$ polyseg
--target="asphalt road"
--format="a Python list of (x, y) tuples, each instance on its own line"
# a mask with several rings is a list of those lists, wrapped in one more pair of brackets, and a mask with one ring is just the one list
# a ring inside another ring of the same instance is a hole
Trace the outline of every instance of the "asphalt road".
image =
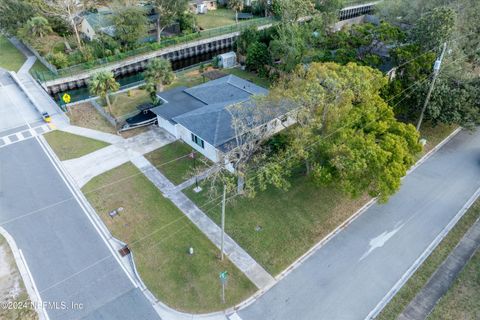
[(373, 206), (292, 272), (255, 302), (238, 313), (243, 320), (266, 319), (302, 320), (323, 319), (332, 320), (365, 319), (369, 314), (453, 218), (480, 186), (480, 129), (473, 134), (461, 132), (429, 159), (404, 179), (402, 189), (386, 204)]
[[(94, 227), (81, 207), (45, 153), (36, 139), (30, 139), (0, 148), (0, 225), (9, 232), (24, 255), (41, 297), (47, 308), (50, 319), (159, 319), (154, 309), (139, 289), (134, 286)], [(77, 310), (72, 309), (72, 304), (77, 305)]]

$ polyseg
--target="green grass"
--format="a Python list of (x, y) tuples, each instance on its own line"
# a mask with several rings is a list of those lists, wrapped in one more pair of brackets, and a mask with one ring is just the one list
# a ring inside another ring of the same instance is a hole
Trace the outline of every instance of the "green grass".
[[(469, 209), (461, 219), (419, 268), (392, 299), (382, 311), (376, 319), (379, 320), (396, 319), (409, 303), (423, 287), (431, 276), (455, 247), (467, 231), (480, 216), (480, 200), (477, 200), (475, 204)], [(476, 319), (474, 318), (452, 317), (447, 319)], [(479, 306), (477, 301), (477, 313)], [(459, 310), (460, 306), (458, 306), (457, 311)]]
[[(144, 156), (174, 184), (177, 185), (190, 178), (195, 174), (193, 159), (188, 156), (194, 149), (185, 143), (179, 141), (175, 141)], [(199, 152), (195, 151), (196, 157), (197, 157), (195, 165), (197, 170), (203, 170), (207, 168), (209, 164), (208, 159), (202, 156)]]
[(0, 35), (0, 67), (10, 71), (18, 71), (25, 61), (26, 61), (26, 57), (12, 45), (8, 39), (4, 36)]
[(235, 12), (229, 9), (221, 8), (216, 9), (218, 10), (212, 10), (205, 14), (200, 14), (196, 15), (197, 21), (198, 26), (204, 30), (225, 26), (234, 24), (236, 23), (235, 18)]
[[(114, 236), (127, 243), (132, 251), (137, 268), (143, 280), (151, 292), (163, 302), (176, 309), (189, 312), (208, 312), (222, 309), (240, 302), (249, 296), (256, 290), (253, 284), (228, 260), (220, 261), (218, 257), (218, 249), (167, 199), (158, 190), (131, 162), (93, 178), (82, 190)], [(219, 272), (227, 270), (230, 275), (226, 290), (226, 305), (221, 304), (221, 286), (218, 278)], [(118, 207), (124, 208), (120, 216), (111, 219), (106, 213)], [(192, 257), (186, 253), (191, 245), (196, 253)], [(116, 183), (121, 179), (122, 183)]]
[(57, 130), (56, 130), (43, 135), (61, 161), (77, 158), (95, 151), (105, 147), (109, 145), (109, 144), (105, 142), (92, 139)]
[(254, 83), (255, 84), (265, 88), (269, 88), (272, 84), (272, 82), (268, 79), (260, 77), (256, 74), (249, 71), (238, 69), (240, 68), (234, 68), (230, 69), (222, 69), (222, 73), (223, 72), (234, 75), (247, 80)]
[[(237, 198), (236, 202), (227, 205), (226, 212), (226, 232), (261, 264), (266, 270), (275, 275), (282, 271), (350, 216), (364, 204), (368, 201), (367, 197), (356, 199), (350, 199), (339, 191), (329, 188), (315, 186), (309, 179), (302, 175), (292, 179), (290, 188), (287, 192), (273, 188), (269, 188), (263, 192), (259, 192), (254, 199)], [(206, 189), (198, 194), (190, 188), (184, 191), (198, 205), (218, 224), (220, 223), (220, 206), (212, 207), (212, 204), (204, 205), (209, 201)], [(260, 226), (263, 230), (255, 231), (256, 226)]]
[(425, 153), (433, 148), (444, 139), (457, 128), (457, 126), (451, 125), (440, 124), (434, 127), (428, 122), (422, 125), (421, 132), (421, 137), (427, 139), (427, 142), (424, 148)]
[(429, 320), (452, 319), (480, 319), (480, 250), (477, 249), (475, 254), (462, 271), (452, 286), (438, 304), (428, 318)]
[(48, 68), (46, 67), (37, 59), (32, 67), (29, 71), (31, 74), (35, 74), (35, 72), (42, 72), (42, 73), (46, 72), (50, 72)]

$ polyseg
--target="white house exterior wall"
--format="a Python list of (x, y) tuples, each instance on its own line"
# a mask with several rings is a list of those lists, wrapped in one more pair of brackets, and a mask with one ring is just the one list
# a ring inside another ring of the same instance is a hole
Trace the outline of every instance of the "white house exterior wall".
[(196, 150), (201, 153), (210, 160), (214, 162), (217, 162), (219, 158), (218, 155), (218, 151), (215, 147), (208, 143), (209, 142), (204, 141), (204, 148), (202, 148), (192, 141), (191, 135), (192, 133), (187, 129), (181, 125), (177, 124), (176, 127), (178, 136), (177, 137), (181, 139), (188, 144), (193, 148)]
[(159, 116), (157, 116), (158, 123), (159, 127), (163, 128), (178, 139), (179, 137), (177, 134), (177, 125), (175, 125), (166, 120)]
[(93, 40), (96, 34), (94, 30), (85, 18), (84, 18), (80, 24), (79, 32), (83, 33), (90, 41)]

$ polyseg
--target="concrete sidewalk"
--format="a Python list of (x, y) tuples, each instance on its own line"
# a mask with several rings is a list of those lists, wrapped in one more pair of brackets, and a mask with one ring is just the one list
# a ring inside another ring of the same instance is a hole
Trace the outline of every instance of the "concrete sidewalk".
[(29, 56), (26, 61), (18, 71), (17, 73), (20, 74), (28, 73), (29, 71), (35, 63), (37, 59), (35, 56)]
[[(70, 160), (64, 161), (63, 164), (72, 176), (80, 188), (90, 181), (94, 177), (119, 166), (136, 158), (168, 144), (174, 141), (174, 138), (165, 131), (160, 128), (153, 128), (148, 131), (128, 139), (118, 138), (122, 139), (109, 146), (101, 149), (82, 157)], [(94, 135), (89, 134), (93, 132), (83, 130), (83, 134), (80, 133), (78, 129), (74, 129), (76, 133), (96, 139), (101, 133)], [(108, 139), (117, 140), (112, 137), (108, 137)], [(71, 131), (72, 127), (67, 127)]]
[(398, 318), (398, 320), (416, 320), (425, 319), (433, 310), (437, 303), (448, 290), (464, 267), (468, 262), (476, 251), (480, 246), (480, 220), (477, 220), (464, 236), (455, 248), (435, 272), (423, 288), (409, 304)]
[[(184, 213), (219, 249), (221, 245), (221, 228), (215, 223), (187, 197), (178, 189), (146, 159), (143, 157), (138, 157), (132, 160), (132, 163), (139, 168), (152, 183)], [(226, 254), (235, 265), (241, 271), (260, 289), (264, 289), (269, 287), (275, 283), (274, 278), (266, 271), (242, 248), (229, 236), (225, 235), (224, 249)]]

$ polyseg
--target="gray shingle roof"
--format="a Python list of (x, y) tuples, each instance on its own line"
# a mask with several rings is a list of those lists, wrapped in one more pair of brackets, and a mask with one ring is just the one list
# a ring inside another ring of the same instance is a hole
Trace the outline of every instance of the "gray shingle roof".
[(189, 112), (205, 106), (206, 104), (188, 94), (186, 94), (184, 90), (188, 87), (178, 87), (160, 94), (158, 95), (168, 102), (152, 109), (151, 111), (165, 119), (172, 122), (172, 119), (175, 117)]
[(221, 146), (235, 137), (235, 133), (232, 127), (232, 120), (230, 112), (226, 109), (227, 107), (241, 102), (246, 107), (255, 107), (253, 103), (249, 103), (253, 95), (264, 95), (268, 94), (268, 90), (233, 75), (229, 75), (191, 88), (180, 87), (160, 94), (160, 96), (168, 102), (158, 107), (152, 109), (153, 112), (165, 119), (173, 123), (179, 123), (193, 133), (215, 147)]

